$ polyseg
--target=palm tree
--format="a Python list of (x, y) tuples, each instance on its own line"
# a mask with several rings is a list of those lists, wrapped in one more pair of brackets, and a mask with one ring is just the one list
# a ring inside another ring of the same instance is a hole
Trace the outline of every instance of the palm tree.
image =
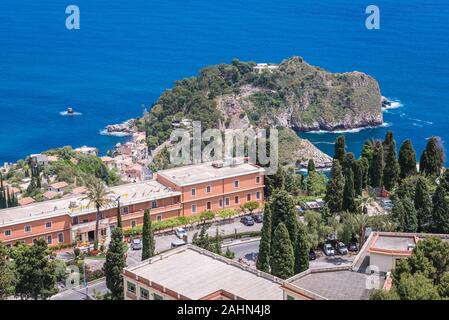
[(374, 199), (370, 196), (361, 195), (356, 198), (355, 201), (356, 202), (358, 211), (363, 214), (367, 214), (367, 207), (373, 203)]
[(94, 205), (96, 209), (96, 223), (95, 234), (94, 249), (98, 251), (98, 239), (99, 227), (100, 213), (100, 209), (108, 206), (114, 203), (114, 201), (112, 197), (114, 193), (112, 191), (108, 190), (103, 181), (95, 178), (90, 181), (87, 185), (88, 190), (86, 196), (83, 200), (88, 200), (88, 206)]
[(364, 243), (365, 239), (365, 231), (367, 227), (371, 225), (371, 221), (370, 217), (366, 214), (361, 213), (363, 214), (358, 214), (354, 215), (354, 219), (355, 225), (358, 231), (359, 239), (359, 249), (360, 247), (360, 250)]

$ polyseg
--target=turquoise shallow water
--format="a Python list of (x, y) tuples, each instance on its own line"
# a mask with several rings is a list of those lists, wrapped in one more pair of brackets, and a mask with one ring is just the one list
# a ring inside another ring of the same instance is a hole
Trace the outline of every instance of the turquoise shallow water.
[[(449, 24), (449, 5), (447, 1), (376, 0), (381, 12), (381, 31), (368, 31), (365, 27), (365, 7), (371, 3), (357, 0), (336, 1), (280, 0), (216, 1), (212, 0), (164, 1), (131, 0), (124, 2), (76, 0), (81, 12), (81, 30), (69, 31), (65, 29), (65, 3), (55, 0), (45, 2), (2, 0), (0, 5), (0, 162), (16, 160), (28, 154), (63, 145), (95, 145), (104, 152), (123, 138), (99, 135), (100, 130), (107, 124), (122, 121), (141, 114), (142, 104), (149, 105), (178, 79), (196, 74), (202, 66), (239, 59), (263, 62), (276, 62), (293, 55), (301, 55), (309, 62), (335, 72), (358, 70), (368, 73), (379, 80), (383, 95), (399, 101), (402, 106), (385, 114), (385, 120), (390, 126), (346, 134), (349, 150), (357, 151), (367, 137), (382, 137), (388, 129), (394, 130), (397, 140), (411, 138), (419, 152), (430, 135), (438, 135), (449, 142)], [(310, 139), (326, 152), (332, 153), (335, 134), (309, 134), (300, 134)], [(70, 105), (83, 115), (67, 118), (59, 114)]]

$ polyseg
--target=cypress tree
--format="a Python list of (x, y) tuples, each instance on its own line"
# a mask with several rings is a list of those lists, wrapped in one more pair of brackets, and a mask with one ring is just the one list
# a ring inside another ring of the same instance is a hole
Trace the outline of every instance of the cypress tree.
[(150, 213), (149, 209), (145, 209), (144, 213), (142, 235), (142, 261), (148, 259), (153, 256), (154, 256), (155, 244), (151, 221), (150, 217)]
[(216, 234), (214, 240), (213, 248), (213, 252), (220, 255), (222, 254), (221, 247), (222, 243), (222, 239), (218, 229), (218, 226), (216, 229)]
[(344, 211), (355, 212), (356, 210), (355, 199), (354, 180), (354, 176), (352, 170), (350, 169), (346, 178), (344, 187), (342, 208)]
[(270, 205), (267, 203), (265, 207), (264, 214), (263, 224), (261, 232), (261, 239), (259, 247), (259, 252), (257, 257), (256, 266), (257, 269), (268, 273), (270, 271), (271, 239), (272, 230), (271, 226), (272, 218)]
[(447, 191), (445, 192), (449, 192), (449, 169), (445, 169), (445, 171), (440, 180), (440, 185)]
[(429, 190), (428, 189), (427, 184), (424, 178), (421, 177), (417, 180), (414, 197), (414, 202), (415, 208), (417, 212), (418, 226), (418, 231), (428, 231), (432, 223), (432, 204)]
[(300, 226), (298, 230), (298, 234), (296, 242), (295, 255), (295, 274), (297, 274), (306, 270), (309, 268), (309, 252), (310, 248), (309, 244), (307, 240), (306, 231), (305, 233), (304, 227)]
[(284, 223), (280, 222), (275, 229), (273, 238), (272, 239), (272, 253), (270, 261), (272, 275), (276, 276), (283, 279), (286, 279), (294, 275), (295, 262), (294, 251), (292, 243), (290, 239), (288, 231)]
[(354, 188), (356, 196), (361, 196), (362, 194), (363, 189), (364, 171), (364, 165), (362, 161), (357, 159), (354, 163), (353, 167), (354, 179)]
[(355, 157), (353, 153), (346, 153), (342, 164), (343, 170), (343, 175), (344, 175), (346, 179), (350, 169), (351, 170), (352, 170), (354, 174), (355, 158)]
[(394, 188), (398, 180), (399, 174), (400, 169), (399, 168), (398, 162), (396, 158), (396, 143), (392, 136), (388, 140), (387, 145), (385, 145), (387, 152), (385, 156), (385, 164), (383, 172), (383, 179), (385, 188), (390, 191)]
[(120, 206), (120, 202), (118, 202), (117, 211), (117, 226), (118, 228), (122, 228), (121, 210)]
[(433, 196), (432, 201), (433, 206), (432, 215), (432, 219), (433, 225), (432, 230), (436, 233), (449, 233), (449, 201), (447, 196), (447, 192), (445, 190), (443, 186), (438, 186)]
[(426, 148), (421, 157), (420, 164), (420, 171), (428, 175), (439, 175), (441, 171), (444, 161), (444, 152), (441, 145), (440, 139), (436, 137), (431, 137), (427, 143)]
[(400, 179), (404, 179), (409, 176), (415, 175), (417, 171), (416, 164), (416, 153), (413, 147), (411, 140), (407, 138), (402, 144), (400, 148), (398, 161), (400, 168)]
[(405, 215), (404, 216), (404, 224), (402, 228), (402, 231), (407, 232), (416, 232), (418, 228), (418, 223), (417, 212), (411, 199), (407, 197), (408, 198), (402, 199), (402, 203), (404, 210)]
[[(297, 235), (297, 228), (298, 228), (296, 216), (296, 211), (295, 204), (292, 197), (284, 190), (278, 190), (273, 193), (271, 201), (272, 227), (273, 232), (277, 228), (278, 224), (282, 222), (286, 227), (288, 231), (290, 238), (291, 243), (295, 243)], [(274, 235), (272, 235), (273, 240)]]
[(335, 147), (334, 159), (336, 159), (340, 161), (340, 163), (343, 163), (343, 160), (346, 153), (345, 144), (345, 137), (343, 136), (338, 136), (335, 142)]
[(398, 197), (394, 197), (393, 200), (394, 205), (392, 209), (392, 213), (391, 214), (394, 220), (397, 222), (399, 231), (404, 231), (404, 225), (406, 224), (405, 219), (405, 215), (406, 215), (402, 200), (402, 199)]
[(360, 161), (363, 168), (362, 188), (363, 190), (367, 189), (367, 188), (369, 184), (369, 173), (370, 167), (368, 158), (362, 157), (358, 160)]
[(327, 205), (331, 213), (336, 213), (342, 211), (343, 194), (344, 184), (345, 184), (344, 179), (342, 172), (342, 168), (339, 161), (336, 159), (334, 159), (331, 172), (332, 178), (328, 183), (326, 190), (326, 194), (325, 199)]
[(308, 162), (308, 173), (314, 172), (316, 170), (314, 160), (312, 159), (311, 158)]
[(383, 161), (383, 150), (382, 146), (378, 144), (378, 145), (375, 146), (373, 154), (373, 158), (372, 169), (370, 178), (371, 186), (375, 188), (381, 187), (382, 185), (382, 177), (384, 164)]
[(122, 273), (123, 269), (126, 265), (126, 252), (127, 248), (123, 241), (123, 234), (121, 228), (115, 228), (112, 232), (110, 245), (108, 250), (106, 254), (106, 260), (104, 265), (104, 269), (106, 280), (106, 284), (107, 288), (111, 291), (111, 295), (114, 300), (123, 300), (123, 280)]

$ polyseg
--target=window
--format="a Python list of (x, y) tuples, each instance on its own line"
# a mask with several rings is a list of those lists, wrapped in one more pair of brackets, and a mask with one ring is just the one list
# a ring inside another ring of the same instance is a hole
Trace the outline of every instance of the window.
[(191, 207), (191, 209), (192, 213), (196, 213), (197, 208), (195, 204), (194, 203)]
[(151, 206), (153, 208), (157, 208), (157, 201), (152, 201)]
[(160, 214), (161, 215), (157, 215), (156, 219), (158, 220), (156, 221), (162, 221), (162, 215)]
[(206, 205), (207, 210), (211, 210), (211, 203), (209, 200)]
[(163, 300), (163, 297), (162, 296), (155, 293), (153, 295), (153, 299), (156, 300)]
[(191, 194), (192, 196), (196, 196), (196, 189), (194, 188), (191, 189)]
[(149, 298), (149, 292), (148, 290), (144, 288), (140, 288), (140, 298), (146, 300), (150, 299)]
[(247, 195), (247, 201), (251, 201), (251, 195), (249, 192)]
[(239, 203), (239, 198), (240, 197), (236, 196), (234, 198), (234, 203), (237, 204)]
[(73, 217), (72, 222), (73, 225), (77, 225), (79, 222), (79, 217)]
[(234, 183), (234, 187), (237, 188), (239, 187), (239, 180), (235, 180)]
[(256, 176), (256, 184), (259, 184), (260, 182), (260, 176)]
[(100, 232), (101, 233), (101, 237), (102, 235), (103, 237), (107, 235), (107, 229), (106, 228), (102, 228)]
[(37, 239), (35, 238), (32, 240), (33, 244), (36, 244), (37, 243)]
[(219, 207), (222, 208), (223, 206), (223, 199), (219, 199)]
[(122, 209), (122, 213), (125, 215), (129, 213), (129, 207), (123, 207)]
[(230, 204), (230, 198), (228, 197), (226, 198), (225, 199), (225, 205), (227, 208)]
[(62, 233), (58, 233), (58, 241), (59, 243), (63, 243), (64, 241), (64, 234)]
[(28, 232), (26, 233), (31, 232), (32, 228), (31, 230), (31, 225), (26, 225), (24, 228), (24, 232)]
[(136, 293), (136, 285), (133, 283), (128, 281), (127, 284), (127, 291), (134, 294)]
[(260, 200), (260, 192), (256, 192), (256, 199), (259, 200)]
[(51, 222), (46, 222), (46, 225), (45, 225), (47, 229), (51, 229), (52, 227), (52, 222), (50, 221)]
[(47, 244), (52, 244), (52, 236), (50, 235), (48, 236), (47, 237)]
[(134, 228), (136, 227), (137, 223), (137, 221), (136, 220), (132, 220), (131, 223), (131, 227)]
[(83, 219), (82, 223), (87, 223), (90, 221), (87, 219)]
[(5, 236), (7, 237), (12, 235), (12, 231), (10, 230), (5, 230), (4, 233)]
[(295, 300), (295, 298), (289, 295), (287, 295), (287, 300)]
[(206, 189), (206, 193), (210, 193), (211, 191), (211, 186), (207, 186)]

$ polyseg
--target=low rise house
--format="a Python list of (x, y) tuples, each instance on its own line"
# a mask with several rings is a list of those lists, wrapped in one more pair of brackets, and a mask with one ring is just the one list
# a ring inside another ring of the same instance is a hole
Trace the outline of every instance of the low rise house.
[(108, 156), (104, 156), (100, 158), (104, 164), (109, 168), (107, 169), (112, 169), (116, 167), (115, 161), (114, 158), (112, 158)]
[(41, 154), (33, 154), (31, 155), (30, 156), (31, 160), (35, 165), (44, 166), (48, 165), (49, 161), (47, 155)]
[(59, 182), (52, 184), (48, 187), (48, 191), (51, 191), (62, 194), (63, 193), (65, 192), (68, 185), (66, 182), (62, 181), (63, 182)]
[(22, 198), (18, 200), (18, 204), (21, 206), (25, 206), (33, 203), (36, 201), (33, 198), (29, 197), (24, 197), (26, 198)]
[(319, 210), (325, 206), (325, 202), (321, 199), (316, 199), (315, 201), (311, 201), (307, 202), (304, 203), (303, 208), (305, 210)]
[(257, 65), (253, 67), (253, 69), (256, 73), (260, 73), (264, 71), (268, 71), (271, 72), (274, 70), (278, 69), (280, 67), (277, 65), (273, 65), (266, 63), (257, 63)]
[(88, 155), (92, 155), (96, 156), (98, 153), (98, 149), (94, 147), (83, 146), (75, 149), (74, 150), (74, 151), (80, 153)]
[(72, 190), (72, 194), (75, 195), (81, 195), (86, 193), (87, 192), (87, 188), (82, 186), (83, 187), (77, 187)]
[(55, 198), (56, 197), (60, 195), (60, 193), (59, 192), (51, 191), (46, 191), (43, 195), (43, 196), (46, 200), (50, 200)]

